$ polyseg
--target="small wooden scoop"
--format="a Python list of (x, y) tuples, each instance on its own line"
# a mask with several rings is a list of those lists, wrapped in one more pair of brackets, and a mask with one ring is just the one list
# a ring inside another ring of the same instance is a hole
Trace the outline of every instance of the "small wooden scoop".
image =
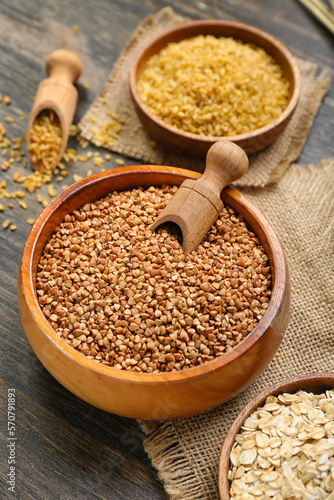
[(218, 217), (223, 207), (220, 195), (223, 188), (232, 182), (242, 177), (248, 168), (248, 158), (245, 152), (237, 145), (229, 141), (222, 140), (213, 144), (207, 154), (205, 172), (199, 180), (185, 180), (176, 193), (150, 228), (152, 231), (162, 224), (168, 222), (176, 223), (181, 229), (183, 238), (182, 247), (185, 254), (189, 253), (195, 250)]
[(39, 166), (32, 161), (32, 156), (30, 150), (31, 139), (30, 135), (35, 120), (42, 111), (51, 110), (58, 116), (62, 131), (62, 140), (60, 149), (57, 157), (51, 170), (56, 167), (62, 157), (68, 141), (69, 132), (75, 112), (78, 98), (78, 92), (73, 83), (78, 79), (81, 74), (82, 68), (81, 62), (76, 54), (68, 50), (59, 49), (50, 54), (46, 61), (46, 71), (49, 77), (41, 82), (38, 87), (26, 132), (26, 138), (27, 154), (31, 164), (35, 170), (39, 170)]

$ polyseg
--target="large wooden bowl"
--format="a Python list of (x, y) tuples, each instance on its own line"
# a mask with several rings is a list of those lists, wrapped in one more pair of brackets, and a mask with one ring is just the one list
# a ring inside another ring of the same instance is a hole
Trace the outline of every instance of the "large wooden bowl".
[(295, 109), (300, 96), (301, 84), (299, 69), (290, 51), (278, 40), (269, 34), (257, 28), (242, 23), (223, 20), (206, 20), (191, 22), (174, 27), (160, 34), (139, 50), (132, 63), (130, 73), (130, 90), (138, 116), (148, 133), (159, 142), (175, 150), (188, 155), (199, 157), (204, 157), (213, 143), (223, 137), (207, 136), (202, 136), (186, 132), (169, 125), (154, 115), (142, 101), (137, 90), (137, 81), (147, 61), (154, 55), (158, 53), (170, 42), (177, 42), (200, 34), (221, 37), (230, 37), (255, 44), (269, 53), (282, 68), (284, 77), (290, 82), (290, 92), (288, 105), (279, 117), (269, 124), (251, 132), (225, 138), (237, 144), (249, 154), (262, 150), (279, 136), (285, 128)]
[(35, 285), (37, 264), (45, 246), (54, 230), (67, 214), (87, 203), (105, 196), (111, 191), (128, 189), (135, 187), (168, 184), (179, 185), (187, 178), (198, 178), (200, 174), (177, 168), (145, 165), (119, 168), (96, 174), (77, 182), (55, 197), (39, 216), (28, 235), (21, 258), (18, 280), (18, 300), (21, 319), (28, 339), (37, 356), (49, 372), (65, 387), (79, 397), (95, 406), (110, 412), (124, 416), (143, 419), (170, 419), (193, 415), (225, 401), (244, 389), (263, 371), (275, 354), (283, 337), (289, 319), (290, 291), (288, 272), (283, 250), (272, 228), (263, 215), (247, 199), (230, 187), (223, 190), (222, 199), (244, 217), (263, 244), (269, 257), (272, 274), (272, 296), (266, 313), (252, 332), (235, 348), (223, 356), (200, 366), (177, 372), (150, 374), (121, 371), (90, 360), (60, 339), (43, 315), (38, 303)]
[(259, 407), (263, 405), (268, 396), (277, 396), (284, 393), (294, 393), (300, 390), (320, 394), (326, 391), (334, 388), (334, 372), (332, 373), (315, 373), (297, 376), (281, 381), (270, 387), (264, 390), (252, 399), (243, 409), (234, 421), (225, 438), (222, 448), (219, 465), (219, 491), (221, 500), (227, 500), (231, 497), (229, 493), (230, 487), (230, 483), (228, 477), (228, 472), (230, 468), (230, 453), (236, 437), (246, 419)]

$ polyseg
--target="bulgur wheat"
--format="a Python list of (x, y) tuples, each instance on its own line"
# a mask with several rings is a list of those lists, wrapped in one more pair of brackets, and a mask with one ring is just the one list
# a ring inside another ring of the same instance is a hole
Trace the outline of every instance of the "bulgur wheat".
[(33, 124), (30, 138), (31, 142), (29, 148), (32, 158), (33, 163), (37, 165), (41, 173), (49, 173), (55, 165), (55, 160), (57, 159), (60, 149), (62, 141), (62, 130), (58, 115), (51, 110), (46, 110), (39, 114)]
[(153, 114), (168, 124), (184, 131), (204, 136), (232, 136), (246, 133), (267, 125), (281, 115), (288, 103), (289, 91), (289, 83), (283, 76), (281, 68), (268, 53), (258, 46), (230, 38), (200, 35), (180, 42), (168, 44), (161, 52), (150, 59), (139, 77), (137, 88), (143, 102)]

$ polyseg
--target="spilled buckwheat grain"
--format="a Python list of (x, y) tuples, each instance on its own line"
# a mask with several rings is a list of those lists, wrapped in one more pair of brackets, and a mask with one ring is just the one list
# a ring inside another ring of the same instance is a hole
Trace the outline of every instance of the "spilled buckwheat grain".
[(149, 227), (176, 191), (177, 187), (163, 186), (112, 193), (100, 201), (89, 203), (65, 217), (46, 245), (38, 265), (36, 289), (41, 309), (53, 328), (64, 341), (89, 358), (119, 369), (148, 373), (178, 370), (203, 364), (229, 351), (249, 334), (265, 313), (270, 299), (271, 276), (268, 258), (258, 239), (249, 229), (241, 216), (226, 205), (218, 219), (197, 249), (189, 255), (184, 255), (177, 235), (162, 227), (152, 234)]

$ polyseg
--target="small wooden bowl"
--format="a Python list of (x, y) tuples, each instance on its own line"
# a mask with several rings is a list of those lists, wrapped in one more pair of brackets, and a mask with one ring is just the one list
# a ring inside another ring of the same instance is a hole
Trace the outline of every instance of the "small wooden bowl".
[(243, 409), (234, 421), (225, 438), (222, 448), (219, 465), (219, 491), (221, 500), (226, 500), (230, 498), (229, 489), (230, 491), (230, 482), (228, 478), (228, 474), (230, 467), (230, 453), (236, 437), (239, 432), (241, 427), (247, 418), (259, 407), (263, 405), (268, 396), (277, 396), (284, 393), (294, 393), (301, 390), (318, 394), (334, 388), (334, 373), (313, 373), (309, 374), (296, 376), (279, 382), (264, 390), (252, 399)]
[(283, 74), (290, 84), (290, 93), (288, 105), (279, 117), (271, 123), (252, 132), (224, 138), (236, 143), (249, 154), (254, 153), (263, 149), (274, 141), (284, 130), (294, 111), (299, 99), (301, 88), (301, 83), (299, 69), (290, 51), (279, 41), (269, 34), (257, 28), (242, 23), (224, 20), (207, 20), (192, 22), (176, 26), (160, 34), (139, 50), (132, 64), (130, 72), (130, 90), (138, 116), (148, 133), (157, 141), (175, 150), (188, 155), (199, 157), (204, 157), (213, 143), (224, 137), (202, 136), (186, 132), (169, 125), (154, 115), (142, 101), (137, 90), (137, 82), (140, 74), (148, 60), (154, 55), (158, 53), (170, 42), (179, 42), (185, 39), (202, 34), (207, 35), (213, 35), (217, 37), (230, 37), (254, 44), (262, 48), (273, 57), (283, 70)]
[(247, 387), (266, 367), (277, 351), (288, 323), (290, 302), (290, 283), (284, 253), (272, 228), (263, 215), (244, 197), (231, 187), (225, 188), (222, 194), (222, 200), (243, 215), (264, 246), (270, 261), (272, 276), (272, 295), (267, 312), (251, 333), (236, 347), (222, 356), (200, 366), (177, 372), (148, 374), (117, 370), (89, 359), (64, 342), (54, 331), (41, 311), (36, 294), (36, 279), (37, 265), (44, 248), (56, 227), (67, 214), (89, 202), (95, 201), (115, 190), (119, 191), (135, 187), (168, 184), (179, 185), (187, 178), (197, 179), (200, 174), (177, 168), (145, 165), (119, 168), (96, 174), (74, 184), (54, 198), (38, 217), (27, 238), (21, 257), (18, 280), (18, 300), (21, 319), (28, 339), (37, 356), (49, 372), (65, 387), (79, 397), (97, 407), (116, 414), (133, 418), (159, 420), (184, 417), (198, 413), (222, 403)]

